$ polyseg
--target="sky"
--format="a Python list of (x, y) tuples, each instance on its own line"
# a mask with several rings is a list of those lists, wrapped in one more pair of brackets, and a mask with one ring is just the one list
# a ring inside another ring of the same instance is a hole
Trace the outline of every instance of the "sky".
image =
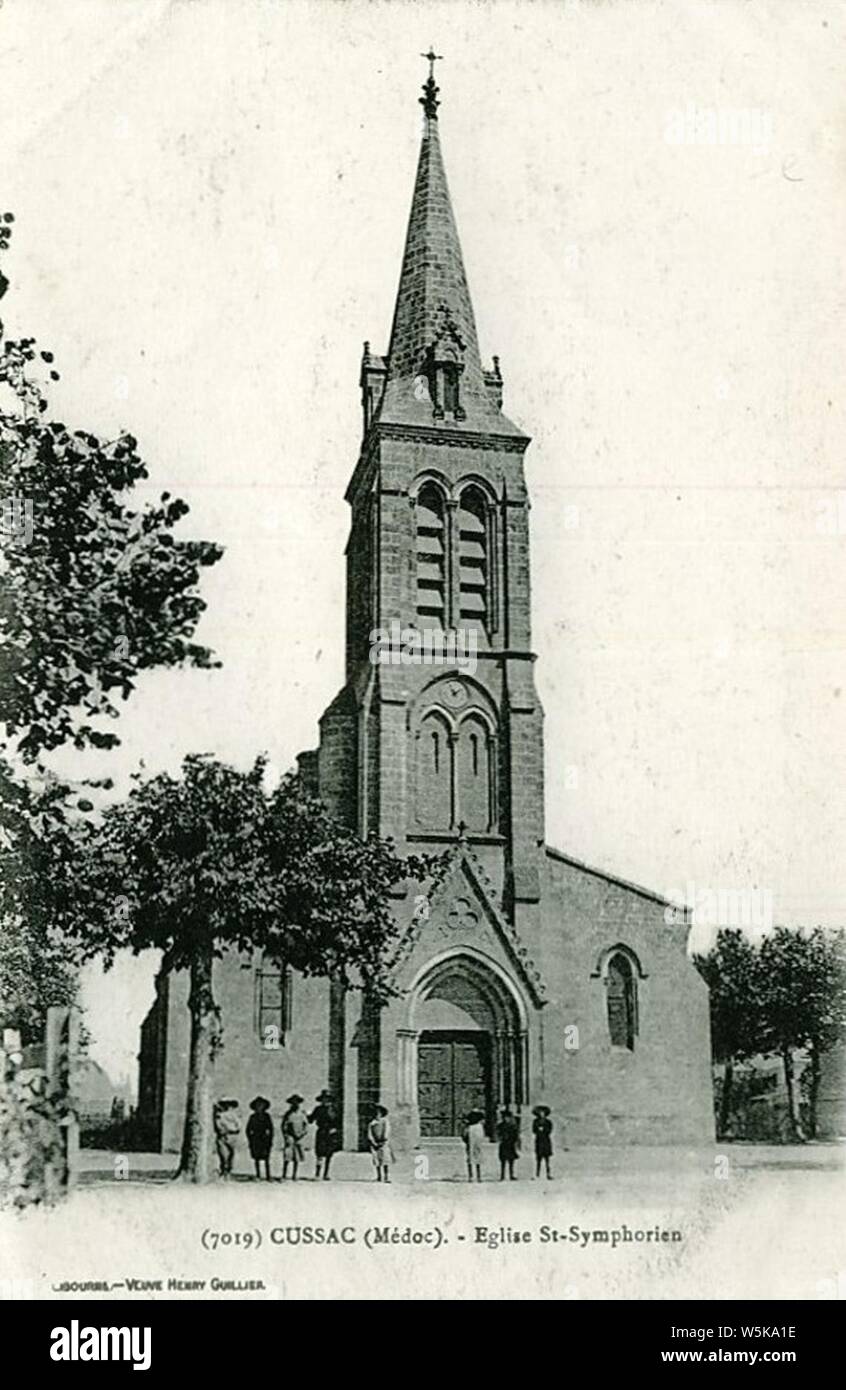
[[(226, 0), (68, 0), (61, 6), (6, 0), (0, 9), (2, 203), (16, 214), (3, 315), (10, 335), (32, 335), (54, 352), (63, 378), (50, 393), (53, 417), (109, 437), (130, 429), (150, 467), (150, 496), (168, 489), (191, 504), (182, 533), (220, 541), (226, 556), (202, 581), (208, 608), (197, 634), (224, 663), (218, 672), (152, 672), (123, 710), (118, 752), (60, 759), (63, 772), (125, 779), (135, 767), (176, 769), (187, 751), (207, 751), (244, 767), (263, 749), (280, 770), (317, 740), (317, 718), (343, 682), (345, 488), (360, 446), (359, 363), (363, 339), (386, 350), (421, 130), (418, 94), (430, 43), (442, 55), (440, 132), (484, 358), (501, 357), (507, 414), (528, 432), (536, 676), (546, 715), (547, 840), (567, 853), (657, 891), (741, 889), (771, 894), (776, 921), (835, 924), (846, 920), (844, 677), (846, 542), (843, 363), (846, 212), (844, 9), (825, 2), (436, 3)], [(84, 994), (97, 1060), (134, 1080), (138, 1024), (152, 998), (154, 959), (86, 970)]]

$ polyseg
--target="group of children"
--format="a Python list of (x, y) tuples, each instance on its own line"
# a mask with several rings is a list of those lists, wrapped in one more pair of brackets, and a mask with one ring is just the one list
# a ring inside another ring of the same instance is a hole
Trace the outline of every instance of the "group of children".
[[(313, 1109), (307, 1115), (303, 1109), (303, 1097), (295, 1093), (288, 1097), (280, 1125), (283, 1150), (282, 1179), (297, 1180), (300, 1164), (304, 1162), (309, 1125), (315, 1125), (314, 1149), (316, 1165), (315, 1178), (329, 1179), (332, 1156), (341, 1146), (340, 1128), (330, 1092), (324, 1090), (318, 1095)], [(274, 1126), (270, 1113), (271, 1103), (266, 1097), (257, 1096), (250, 1103), (251, 1114), (246, 1125), (246, 1139), (257, 1177), (270, 1180), (270, 1157), (274, 1139)], [(231, 1175), (235, 1151), (235, 1143), (241, 1128), (238, 1100), (222, 1099), (214, 1106), (214, 1128), (220, 1175), (224, 1180)], [(378, 1181), (390, 1181), (390, 1168), (394, 1159), (388, 1109), (378, 1104), (368, 1128), (368, 1140)]]
[[(303, 1097), (295, 1093), (288, 1097), (280, 1125), (283, 1150), (282, 1179), (297, 1179), (299, 1168), (304, 1161), (309, 1126), (314, 1124), (315, 1179), (329, 1179), (331, 1159), (341, 1146), (340, 1128), (330, 1092), (320, 1092), (310, 1113), (303, 1111)], [(270, 1115), (271, 1101), (259, 1095), (250, 1102), (251, 1115), (246, 1124), (246, 1138), (257, 1178), (270, 1179), (270, 1157), (274, 1141), (274, 1124)], [(214, 1130), (221, 1178), (227, 1179), (232, 1173), (236, 1140), (241, 1128), (237, 1100), (221, 1099), (214, 1107)], [(367, 1127), (368, 1141), (377, 1181), (389, 1182), (394, 1155), (391, 1145), (391, 1129), (388, 1109), (382, 1104), (374, 1106), (374, 1116)], [(521, 1147), (519, 1119), (508, 1104), (502, 1108), (496, 1127), (501, 1180), (515, 1178), (515, 1166)], [(485, 1115), (480, 1109), (468, 1112), (462, 1130), (469, 1181), (482, 1182), (482, 1164), (486, 1132)], [(534, 1108), (532, 1127), (537, 1178), (544, 1168), (547, 1179), (551, 1179), (552, 1137), (553, 1125), (549, 1106), (537, 1104)]]
[[(500, 1181), (504, 1180), (507, 1172), (510, 1180), (515, 1180), (514, 1166), (519, 1154), (521, 1145), (519, 1120), (509, 1105), (502, 1107), (496, 1129), (500, 1167)], [(485, 1115), (481, 1110), (471, 1110), (466, 1117), (462, 1132), (466, 1152), (468, 1180), (480, 1182), (484, 1143), (486, 1138)], [(534, 1137), (536, 1177), (540, 1178), (543, 1167), (547, 1179), (551, 1179), (552, 1137), (553, 1125), (550, 1108), (545, 1105), (536, 1105), (533, 1110), (532, 1132)]]
[[(315, 1178), (328, 1179), (332, 1157), (341, 1146), (339, 1125), (336, 1118), (331, 1094), (324, 1090), (317, 1096), (314, 1107), (308, 1115), (302, 1108), (305, 1099), (296, 1093), (288, 1097), (280, 1125), (283, 1150), (282, 1179), (297, 1178), (300, 1165), (305, 1161), (305, 1144), (310, 1124), (315, 1126), (314, 1150), (316, 1165)], [(266, 1097), (257, 1096), (250, 1103), (251, 1114), (246, 1125), (246, 1139), (255, 1167), (256, 1177), (270, 1180), (270, 1157), (274, 1141), (274, 1126), (270, 1113), (271, 1103)], [(214, 1109), (214, 1128), (220, 1175), (224, 1179), (231, 1175), (237, 1136), (241, 1128), (237, 1100), (224, 1099), (217, 1102)]]

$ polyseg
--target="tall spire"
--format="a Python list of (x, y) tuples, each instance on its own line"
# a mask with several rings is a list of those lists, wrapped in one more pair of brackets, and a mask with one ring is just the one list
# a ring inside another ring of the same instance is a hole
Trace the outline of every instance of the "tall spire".
[(387, 378), (379, 415), (383, 421), (429, 424), (441, 418), (460, 425), (507, 424), (499, 412), (498, 371), (485, 373), (481, 365), (474, 314), (440, 146), (437, 111), (439, 104), (433, 66), (440, 56), (432, 50), (422, 56), (429, 62), (429, 76), (423, 87), (424, 127), (386, 366)]

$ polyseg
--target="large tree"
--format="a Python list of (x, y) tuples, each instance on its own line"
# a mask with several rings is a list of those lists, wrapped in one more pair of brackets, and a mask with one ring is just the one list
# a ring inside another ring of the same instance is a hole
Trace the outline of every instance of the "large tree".
[[(138, 503), (136, 488), (149, 476), (134, 438), (126, 433), (108, 441), (50, 418), (47, 379), (58, 379), (51, 352), (38, 350), (33, 338), (8, 338), (0, 321), (0, 800), (0, 872), (4, 885), (0, 911), (0, 1001), (10, 1001), (3, 1021), (35, 1026), (45, 1006), (65, 993), (69, 963), (48, 936), (50, 864), (66, 850), (63, 800), (83, 805), (76, 787), (61, 793), (37, 765), (45, 754), (64, 745), (107, 748), (120, 742), (113, 726), (122, 702), (131, 694), (140, 673), (157, 666), (212, 665), (211, 652), (191, 639), (205, 604), (196, 589), (203, 569), (221, 557), (215, 544), (175, 537), (174, 528), (189, 508), (164, 492), (158, 502)], [(8, 248), (12, 216), (0, 216), (0, 253)], [(9, 284), (0, 272), (0, 298)]]
[(136, 784), (127, 801), (104, 812), (100, 826), (84, 831), (83, 872), (68, 882), (66, 926), (87, 951), (109, 962), (117, 950), (159, 948), (164, 970), (188, 970), (191, 1029), (188, 1093), (180, 1173), (194, 1182), (208, 1181), (210, 1170), (214, 1060), (224, 1040), (214, 989), (214, 961), (230, 951), (267, 950), (304, 975), (322, 975), (351, 987), (365, 988), (377, 1002), (390, 992), (390, 963), (398, 932), (391, 904), (407, 880), (437, 874), (437, 864), (429, 858), (399, 858), (390, 840), (363, 839), (341, 827), (294, 773), (285, 776), (274, 790), (267, 789), (263, 759), (245, 773), (205, 756), (187, 756), (179, 778), (164, 773)]
[(33, 339), (8, 340), (0, 327), (0, 448), (0, 500), (3, 506), (4, 553), (0, 577), (0, 713), (8, 746), (28, 760), (70, 741), (78, 748), (114, 746), (119, 737), (102, 724), (117, 718), (120, 700), (130, 696), (140, 672), (157, 666), (211, 665), (211, 653), (190, 639), (205, 605), (196, 588), (202, 569), (218, 560), (222, 551), (212, 543), (175, 538), (172, 529), (189, 508), (165, 492), (158, 503), (137, 507), (132, 492), (149, 474), (129, 433), (108, 441), (49, 419), (41, 362), (52, 363), (50, 352), (38, 352)]
[(726, 1135), (730, 1112), (734, 1063), (759, 1055), (777, 1055), (782, 1061), (791, 1137), (796, 1141), (805, 1137), (799, 1111), (796, 1081), (796, 1053), (806, 1053), (809, 1067), (808, 1102), (808, 1132), (812, 1138), (816, 1128), (816, 1108), (823, 1055), (846, 1036), (846, 935), (843, 931), (777, 927), (755, 945), (739, 930), (720, 930), (713, 950), (695, 960), (710, 989), (714, 1060), (725, 1065), (718, 1123), (719, 1135)]
[(765, 1035), (759, 953), (748, 937), (739, 929), (721, 929), (711, 951), (694, 959), (709, 988), (713, 1059), (724, 1067), (717, 1126), (719, 1137), (725, 1136), (729, 1128), (735, 1064), (762, 1052)]
[(829, 930), (818, 927), (809, 936), (809, 966), (808, 995), (811, 1001), (811, 1017), (809, 1030), (810, 1080), (808, 1091), (809, 1117), (809, 1137), (817, 1138), (817, 1107), (823, 1056), (846, 1039), (846, 933), (843, 929)]
[(846, 1034), (846, 998), (844, 994), (844, 932), (827, 932), (820, 928), (810, 931), (777, 927), (762, 942), (760, 956), (765, 1026), (765, 1040), (763, 1049), (780, 1055), (783, 1065), (791, 1134), (794, 1139), (805, 1138), (797, 1102), (795, 1075), (796, 1051), (807, 1050), (811, 1071), (809, 1094), (809, 1130), (812, 1137), (816, 1126), (816, 1105), (822, 1055)]

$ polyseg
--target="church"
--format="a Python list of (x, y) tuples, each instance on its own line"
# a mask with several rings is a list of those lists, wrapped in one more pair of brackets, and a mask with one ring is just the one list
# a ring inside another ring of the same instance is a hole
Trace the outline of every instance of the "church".
[[(503, 381), (497, 358), (483, 365), (441, 149), (433, 54), (429, 56), (422, 139), (390, 340), (384, 357), (365, 344), (361, 365), (362, 443), (346, 494), (351, 513), (347, 568), (346, 683), (320, 719), (319, 749), (300, 755), (299, 769), (339, 820), (364, 835), (392, 836), (400, 853), (447, 853), (447, 871), (434, 889), (415, 884), (395, 903), (400, 937), (393, 970), (397, 996), (380, 1009), (329, 981), (301, 977), (258, 954), (217, 961), (214, 984), (224, 1023), (224, 1047), (216, 1061), (216, 1091), (247, 1103), (257, 1091), (269, 1096), (276, 1121), (291, 1090), (310, 1100), (327, 1087), (342, 1118), (344, 1148), (360, 1149), (376, 1102), (388, 1106), (397, 1151), (456, 1140), (467, 1111), (482, 1110), (491, 1133), (498, 1109), (508, 1103), (527, 1132), (534, 1104), (546, 1104), (569, 1145), (699, 1144), (713, 1139), (708, 991), (686, 952), (689, 925), (659, 896), (545, 844), (543, 713), (536, 689), (530, 618), (529, 502), (523, 465), (529, 438), (503, 414)], [(162, 973), (141, 1032), (139, 1114), (152, 1147), (179, 1149), (186, 1098), (189, 1034), (186, 977)]]

